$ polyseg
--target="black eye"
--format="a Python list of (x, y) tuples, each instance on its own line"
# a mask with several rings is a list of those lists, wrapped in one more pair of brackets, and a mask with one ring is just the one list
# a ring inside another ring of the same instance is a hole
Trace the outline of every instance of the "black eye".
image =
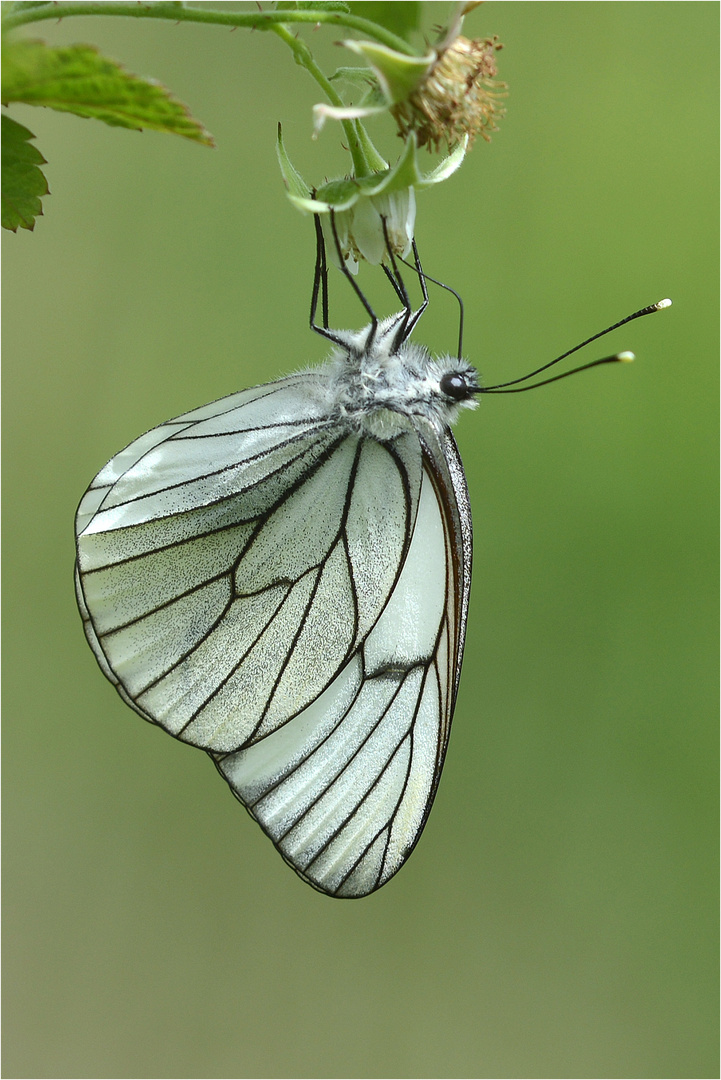
[(470, 397), (472, 393), (472, 389), (470, 388), (465, 376), (458, 373), (445, 373), (440, 380), (440, 389), (446, 396), (456, 401), (461, 401)]

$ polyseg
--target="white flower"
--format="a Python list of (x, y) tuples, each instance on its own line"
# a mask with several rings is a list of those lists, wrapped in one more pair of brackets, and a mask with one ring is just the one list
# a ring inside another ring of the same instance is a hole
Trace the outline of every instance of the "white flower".
[(279, 128), (277, 148), (280, 166), (290, 199), (301, 211), (320, 214), (330, 258), (338, 264), (337, 247), (331, 222), (335, 224), (339, 247), (349, 269), (355, 272), (360, 258), (374, 264), (382, 262), (389, 247), (393, 254), (406, 258), (410, 251), (414, 233), (416, 208), (415, 192), (439, 183), (458, 169), (465, 155), (465, 140), (432, 171), (424, 176), (418, 167), (416, 138), (411, 134), (397, 163), (361, 178), (349, 177), (327, 183), (313, 193), (288, 158)]
[(371, 264), (376, 265), (382, 262), (388, 248), (396, 255), (406, 258), (410, 252), (414, 233), (416, 207), (415, 194), (412, 186), (393, 193), (358, 198), (349, 209), (334, 212), (332, 219), (327, 213), (321, 219), (329, 256), (336, 265), (340, 265), (337, 246), (352, 273), (356, 272), (359, 260), (364, 259)]

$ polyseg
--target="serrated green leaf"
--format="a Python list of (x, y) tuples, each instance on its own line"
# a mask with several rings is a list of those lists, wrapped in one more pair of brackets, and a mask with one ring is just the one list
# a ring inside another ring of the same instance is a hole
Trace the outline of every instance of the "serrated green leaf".
[(43, 155), (28, 141), (36, 136), (26, 128), (3, 114), (1, 121), (2, 180), (2, 227), (16, 232), (18, 227), (33, 230), (36, 216), (42, 215), (42, 206), (40, 197), (49, 193), (46, 178), (38, 165), (45, 162)]
[(371, 20), (405, 40), (409, 40), (413, 32), (419, 29), (421, 4), (417, 2), (380, 2), (376, 0), (372, 2), (362, 2), (358, 1), (352, 4), (352, 14)]
[(212, 146), (212, 136), (189, 113), (186, 107), (178, 101), (158, 82), (132, 75), (114, 61), (101, 55), (94, 47), (80, 44), (67, 47), (51, 48), (41, 41), (17, 40), (3, 48), (2, 102), (16, 101), (67, 111), (83, 117), (99, 119), (108, 124), (137, 130), (152, 129), (175, 134)]

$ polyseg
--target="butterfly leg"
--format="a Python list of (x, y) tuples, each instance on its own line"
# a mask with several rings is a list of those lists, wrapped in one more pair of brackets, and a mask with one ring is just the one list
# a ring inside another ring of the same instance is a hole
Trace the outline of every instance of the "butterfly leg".
[(377, 317), (371, 306), (348, 267), (342, 253), (335, 220), (335, 213), (331, 209), (330, 214), (331, 227), (341, 270), (366, 310), (371, 320), (371, 329), (365, 347), (367, 351), (371, 349), (376, 334), (378, 323)]
[[(319, 215), (315, 214), (314, 219), (316, 234), (316, 257), (310, 315), (310, 327), (319, 334), (328, 329), (329, 323), (328, 298), (328, 272), (324, 238)], [(322, 314), (322, 328), (316, 324), (316, 319), (319, 295), (321, 296)]]
[(413, 247), (415, 267), (399, 256), (400, 261), (417, 273), (420, 280), (424, 298), (424, 302), (414, 317), (409, 330), (409, 334), (428, 304), (428, 295), (426, 282), (430, 282), (451, 293), (456, 299), (459, 305), (459, 331), (458, 358), (462, 356), (463, 333), (464, 327), (464, 304), (459, 294), (451, 287), (425, 273), (422, 269), (415, 240), (411, 243)]
[[(316, 261), (311, 304), (310, 325), (314, 331), (339, 345), (347, 347), (345, 339), (341, 338), (328, 327), (328, 304), (327, 259), (322, 228), (318, 215), (315, 215), (316, 241)], [(330, 220), (336, 251), (338, 255), (340, 269), (370, 316), (371, 324), (365, 348), (372, 348), (378, 325), (378, 319), (370, 304), (348, 268), (342, 253), (336, 226), (334, 212), (330, 210)], [(319, 295), (321, 297), (323, 324), (319, 326), (316, 321)]]
[(415, 265), (415, 271), (418, 276), (422, 292), (423, 300), (421, 305), (417, 311), (413, 312), (406, 286), (400, 273), (387, 231), (387, 219), (383, 216), (382, 221), (386, 246), (391, 264), (392, 270), (383, 263), (383, 269), (404, 306), (405, 314), (397, 335), (397, 345), (404, 341), (412, 332), (428, 304), (429, 300), (425, 278), (422, 272), (415, 239), (412, 242)]

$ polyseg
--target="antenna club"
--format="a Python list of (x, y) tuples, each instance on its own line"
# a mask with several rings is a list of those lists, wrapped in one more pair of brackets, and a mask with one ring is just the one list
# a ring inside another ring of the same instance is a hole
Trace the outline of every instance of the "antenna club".
[(668, 308), (672, 306), (672, 299), (667, 298), (658, 302), (654, 305), (654, 309), (658, 311)]
[(630, 351), (624, 351), (619, 353), (615, 356), (615, 360), (624, 363), (629, 363), (634, 361), (636, 357), (634, 353)]

